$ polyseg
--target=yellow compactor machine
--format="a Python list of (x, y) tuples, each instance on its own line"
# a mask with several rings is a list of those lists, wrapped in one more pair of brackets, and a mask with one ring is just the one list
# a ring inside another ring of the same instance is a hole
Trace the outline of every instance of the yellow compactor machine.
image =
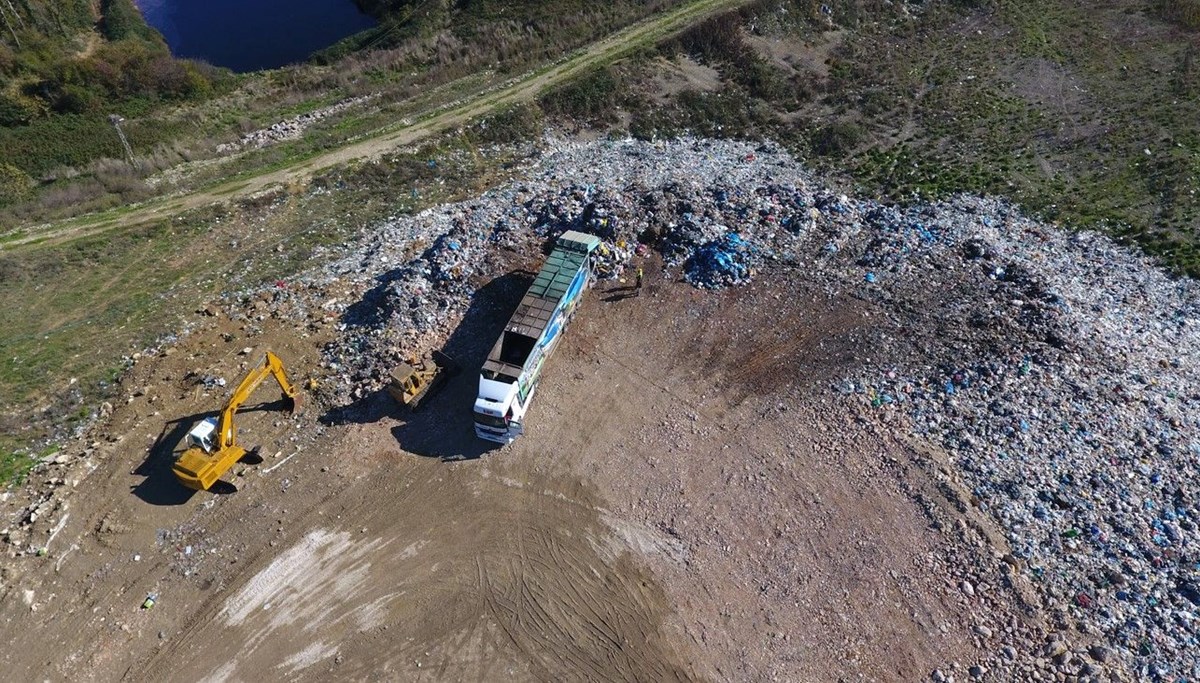
[(182, 484), (190, 488), (198, 490), (208, 490), (231, 467), (245, 456), (247, 451), (237, 444), (234, 417), (239, 408), (268, 376), (273, 376), (277, 381), (292, 412), (297, 412), (300, 403), (298, 390), (287, 378), (281, 360), (273, 353), (268, 351), (262, 364), (249, 372), (233, 393), (218, 418), (212, 417), (198, 423), (188, 434), (185, 440), (187, 448), (174, 463), (173, 472)]
[(386, 388), (390, 396), (401, 405), (414, 411), (418, 409), (423, 401), (459, 371), (459, 365), (442, 351), (434, 350), (431, 359), (418, 361), (414, 359), (399, 365), (391, 372), (390, 381)]

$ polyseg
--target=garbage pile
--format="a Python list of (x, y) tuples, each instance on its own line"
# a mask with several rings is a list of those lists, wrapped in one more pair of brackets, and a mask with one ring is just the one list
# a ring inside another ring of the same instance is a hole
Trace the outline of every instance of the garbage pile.
[(1200, 293), (1192, 281), (1171, 279), (1146, 259), (1092, 233), (1070, 234), (1028, 218), (1004, 201), (968, 196), (902, 208), (849, 197), (823, 185), (785, 153), (769, 145), (684, 139), (669, 142), (605, 141), (578, 143), (555, 141), (524, 178), (477, 198), (376, 225), (331, 264), (310, 274), (298, 286), (311, 293), (308, 308), (337, 315), (338, 339), (326, 350), (326, 366), (338, 401), (348, 403), (380, 385), (394, 361), (440, 346), (457, 325), (479, 287), (515, 266), (537, 269), (549, 240), (566, 229), (590, 230), (605, 240), (599, 275), (615, 278), (650, 249), (658, 251), (666, 268), (700, 288), (737, 286), (786, 265), (829, 293), (847, 292), (878, 307), (880, 321), (905, 334), (879, 334), (871, 365), (852, 368), (830, 390), (848, 406), (942, 446), (982, 508), (1004, 528), (1012, 548), (1012, 567), (1041, 588), (1046, 605), (1061, 623), (1074, 624), (1110, 659), (1124, 662), (1146, 680), (1200, 679), (1200, 427)]
[(685, 211), (676, 222), (669, 223), (663, 232), (660, 249), (667, 263), (674, 264), (687, 260), (692, 253), (701, 246), (715, 242), (729, 229), (714, 220), (706, 220), (699, 219), (689, 211)]
[(685, 277), (689, 283), (701, 288), (712, 289), (746, 283), (751, 275), (751, 262), (754, 252), (752, 245), (735, 232), (730, 232), (720, 238), (706, 243), (696, 248), (685, 264)]
[(1199, 675), (1200, 539), (1200, 423), (1200, 374), (1194, 361), (1200, 355), (1200, 293), (1192, 280), (1173, 279), (1142, 257), (1092, 233), (1069, 234), (1031, 220), (997, 201), (958, 199), (973, 210), (969, 221), (945, 221), (944, 216), (967, 218), (959, 206), (937, 204), (924, 209), (939, 217), (928, 238), (920, 233), (896, 249), (893, 235), (870, 238), (859, 262), (866, 267), (889, 269), (894, 295), (881, 287), (873, 294), (896, 310), (910, 306), (914, 288), (940, 284), (959, 293), (960, 301), (926, 317), (910, 314), (905, 319), (914, 328), (935, 328), (934, 315), (954, 317), (953, 339), (927, 339), (931, 347), (917, 363), (879, 368), (840, 386), (876, 410), (903, 413), (915, 432), (946, 448), (983, 508), (1006, 528), (1017, 566), (1042, 587), (1048, 607), (1063, 621), (1083, 624), (1147, 681), (1193, 680)]
[[(340, 335), (326, 350), (327, 366), (337, 373), (336, 390), (344, 404), (379, 388), (390, 369), (401, 361), (420, 356), (441, 345), (469, 305), (475, 290), (472, 281), (500, 275), (500, 266), (485, 255), (490, 244), (504, 243), (510, 247), (521, 243), (517, 235), (496, 227), (508, 225), (506, 219), (461, 205), (437, 211), (427, 211), (414, 219), (399, 221), (372, 235), (371, 241), (325, 270), (324, 277), (332, 275), (344, 285), (351, 279), (358, 301), (341, 309)], [(537, 241), (532, 235), (523, 235), (529, 248)]]
[[(325, 353), (336, 401), (345, 405), (379, 389), (391, 365), (442, 345), (471, 303), (477, 287), (510, 270), (514, 259), (532, 271), (541, 265), (546, 246), (565, 230), (582, 230), (603, 237), (594, 270), (599, 280), (622, 278), (629, 264), (657, 248), (672, 267), (681, 267), (698, 286), (713, 288), (744, 283), (752, 276), (752, 261), (780, 242), (794, 243), (798, 231), (781, 229), (779, 216), (810, 200), (807, 177), (783, 155), (766, 162), (748, 160), (752, 148), (694, 141), (677, 146), (605, 141), (587, 146), (560, 144), (560, 151), (542, 160), (529, 176), (469, 201), (432, 208), (416, 216), (395, 219), (370, 229), (359, 242), (344, 247), (341, 257), (290, 286), (314, 291), (308, 298), (324, 300), (323, 309), (339, 315), (338, 338)], [(751, 181), (760, 174), (777, 175), (786, 172), (793, 180), (784, 186)], [(721, 177), (719, 189), (697, 179)]]

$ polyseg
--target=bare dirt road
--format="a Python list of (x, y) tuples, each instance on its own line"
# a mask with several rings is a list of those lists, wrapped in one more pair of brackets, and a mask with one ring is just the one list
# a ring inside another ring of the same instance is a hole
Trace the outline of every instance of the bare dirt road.
[(801, 279), (781, 273), (764, 284), (714, 294), (652, 276), (640, 297), (613, 290), (591, 292), (558, 354), (550, 360), (525, 436), (508, 448), (489, 450), (470, 433), (474, 370), (521, 292), (488, 290), (455, 332), (466, 371), (417, 414), (401, 414), (380, 394), (351, 409), (323, 414), (315, 405), (293, 422), (280, 413), (274, 389), (262, 388), (240, 417), (243, 442), (262, 445), (263, 463), (236, 467), (236, 494), (187, 493), (169, 475), (169, 450), (194, 420), (219, 406), (224, 390), (204, 391), (196, 379), (209, 372), (232, 378), (268, 347), (280, 354), (298, 382), (314, 374), (322, 337), (303, 320), (210, 318), (168, 354), (142, 360), (127, 378), (128, 402), (2, 503), (10, 549), (3, 561), (0, 630), (7, 644), (0, 661), (13, 680), (751, 680), (918, 680), (936, 668), (960, 672), (997, 646), (984, 633), (1040, 629), (1037, 605), (1001, 574), (1004, 547), (928, 451), (918, 450), (832, 397), (826, 380), (870, 355), (872, 335), (888, 331), (863, 301), (807, 290)]

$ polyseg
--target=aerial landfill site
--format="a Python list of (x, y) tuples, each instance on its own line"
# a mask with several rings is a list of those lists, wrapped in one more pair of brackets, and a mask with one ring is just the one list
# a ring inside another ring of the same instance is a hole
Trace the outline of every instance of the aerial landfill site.
[[(0, 628), (8, 644), (0, 660), (8, 680), (301, 680), (1188, 681), (1200, 679), (1200, 300), (1196, 286), (1104, 236), (1036, 221), (1002, 199), (971, 196), (899, 206), (853, 197), (773, 145), (695, 139), (550, 141), (515, 179), (483, 195), (370, 226), (349, 244), (324, 248), (321, 266), (260, 288), (231, 292), (192, 313), (180, 334), (131, 358), (118, 398), (100, 407), (90, 427), (35, 469), (26, 486), (3, 493)], [(600, 239), (589, 259), (593, 282), (559, 332), (515, 439), (505, 446), (475, 436), (481, 368), (563, 233), (570, 231)], [(260, 389), (238, 414), (239, 438), (259, 456), (234, 465), (222, 479), (233, 491), (187, 490), (171, 476), (178, 445), (198, 421), (211, 417), (268, 350), (281, 359), (303, 402), (296, 416), (279, 409), (277, 389)], [(462, 368), (413, 412), (385, 391), (392, 369), (438, 350)]]

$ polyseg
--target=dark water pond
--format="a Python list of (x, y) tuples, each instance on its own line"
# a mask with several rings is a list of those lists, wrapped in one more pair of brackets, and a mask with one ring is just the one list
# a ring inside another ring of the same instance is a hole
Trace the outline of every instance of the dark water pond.
[(359, 11), (352, 0), (135, 0), (149, 24), (164, 35), (174, 55), (202, 60), (240, 72), (279, 67), (306, 59), (313, 52), (328, 46), (340, 39), (375, 25), (374, 20)]

